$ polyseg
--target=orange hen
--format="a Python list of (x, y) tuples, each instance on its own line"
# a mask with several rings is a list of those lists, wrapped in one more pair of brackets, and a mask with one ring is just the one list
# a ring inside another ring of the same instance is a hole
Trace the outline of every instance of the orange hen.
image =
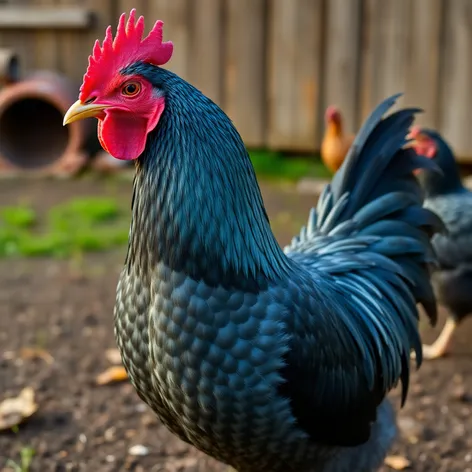
[(339, 110), (333, 106), (329, 106), (326, 111), (325, 116), (326, 128), (321, 147), (321, 158), (327, 168), (331, 170), (333, 173), (337, 171), (341, 165), (354, 139), (354, 134), (345, 134), (342, 116)]

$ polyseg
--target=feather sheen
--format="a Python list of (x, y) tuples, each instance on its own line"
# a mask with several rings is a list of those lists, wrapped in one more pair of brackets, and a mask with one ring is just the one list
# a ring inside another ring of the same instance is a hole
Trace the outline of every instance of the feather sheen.
[(142, 75), (156, 87), (167, 103), (157, 128), (149, 135), (144, 153), (137, 160), (128, 251), (118, 287), (115, 309), (115, 334), (128, 373), (141, 398), (152, 407), (166, 426), (182, 439), (242, 472), (369, 472), (380, 465), (394, 435), (394, 413), (384, 397), (399, 382), (403, 383), (403, 401), (408, 391), (410, 351), (416, 350), (418, 364), (422, 363), (417, 304), (423, 304), (431, 321), (436, 319), (436, 305), (428, 271), (435, 259), (429, 238), (442, 227), (439, 218), (423, 206), (423, 194), (411, 170), (434, 165), (404, 146), (417, 109), (403, 109), (383, 118), (399, 96), (388, 98), (375, 109), (360, 130), (342, 166), (321, 195), (306, 224), (285, 249), (280, 248), (272, 232), (252, 164), (239, 134), (223, 111), (200, 92), (168, 70), (137, 62), (123, 72)]

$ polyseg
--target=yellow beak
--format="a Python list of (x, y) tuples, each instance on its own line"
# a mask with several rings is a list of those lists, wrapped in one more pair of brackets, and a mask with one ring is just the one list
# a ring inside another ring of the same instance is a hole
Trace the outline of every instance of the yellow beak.
[(68, 110), (64, 116), (63, 123), (64, 126), (75, 121), (91, 117), (95, 117), (99, 115), (101, 111), (109, 107), (109, 105), (97, 104), (92, 103), (88, 104), (84, 104), (78, 99)]

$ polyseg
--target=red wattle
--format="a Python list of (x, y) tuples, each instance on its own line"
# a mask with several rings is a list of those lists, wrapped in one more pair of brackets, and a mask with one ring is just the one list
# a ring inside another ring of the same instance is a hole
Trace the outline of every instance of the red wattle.
[(146, 129), (146, 120), (126, 113), (115, 113), (106, 116), (104, 120), (100, 120), (98, 126), (98, 134), (101, 145), (107, 152), (117, 159), (126, 160), (132, 160), (137, 158), (143, 151), (145, 147), (147, 134)]
[(133, 160), (139, 157), (145, 149), (147, 136), (149, 132), (155, 128), (164, 109), (164, 101), (159, 101), (156, 106), (154, 112), (151, 116), (141, 117), (128, 111), (116, 110), (107, 110), (105, 118), (98, 121), (98, 137), (103, 149), (114, 157), (121, 160)]

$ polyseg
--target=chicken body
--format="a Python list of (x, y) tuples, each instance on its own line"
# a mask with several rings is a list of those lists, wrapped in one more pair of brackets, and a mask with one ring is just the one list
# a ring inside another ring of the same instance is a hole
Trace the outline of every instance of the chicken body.
[(102, 44), (96, 41), (78, 98), (65, 115), (64, 124), (91, 116), (98, 117), (98, 136), (103, 147), (116, 158), (136, 160), (128, 252), (118, 286), (115, 309), (115, 334), (125, 368), (138, 393), (175, 435), (242, 472), (372, 472), (381, 465), (395, 435), (395, 415), (385, 396), (401, 380), (405, 400), (408, 387), (411, 349), (417, 353), (417, 364), (421, 363), (421, 342), (417, 327), (417, 303), (422, 303), (430, 319), (436, 319), (436, 303), (429, 276), (430, 263), (434, 261), (430, 239), (441, 226), (439, 218), (423, 206), (423, 194), (413, 173), (416, 168), (434, 169), (434, 162), (404, 147), (416, 109), (405, 109), (382, 118), (398, 97), (385, 100), (373, 112), (360, 131), (341, 168), (323, 192), (300, 234), (282, 251), (271, 229), (251, 162), (240, 135), (223, 111), (194, 87), (161, 66), (172, 57), (173, 43), (163, 42), (162, 23), (158, 21), (143, 40), (144, 20), (132, 9), (127, 23), (121, 15), (115, 39), (109, 27)]
[[(416, 301), (424, 302), (431, 317), (435, 316), (434, 298), (429, 282), (427, 264), (431, 257), (428, 237), (438, 223), (433, 214), (422, 208), (421, 192), (410, 171), (431, 162), (401, 148), (414, 114), (409, 109), (382, 121), (381, 117), (394, 100), (384, 102), (366, 124), (358, 139), (358, 149), (324, 193), (309, 219), (308, 226), (283, 253), (271, 231), (254, 172), (243, 143), (227, 116), (200, 92), (170, 72), (141, 63), (126, 72), (140, 75), (163, 88), (167, 104), (157, 129), (149, 135), (145, 151), (137, 160), (129, 250), (117, 291), (114, 329), (125, 367), (141, 398), (150, 405), (172, 432), (203, 451), (243, 472), (362, 472), (378, 469), (395, 435), (394, 415), (384, 396), (400, 379), (408, 385), (410, 348), (422, 353), (417, 327)], [(373, 165), (380, 154), (380, 169)]]
[(344, 129), (343, 119), (341, 113), (337, 108), (331, 106), (326, 109), (325, 118), (326, 127), (321, 146), (321, 158), (323, 162), (330, 171), (334, 173), (340, 168), (353, 142), (354, 138), (354, 134), (347, 134)]
[(425, 207), (436, 213), (444, 222), (447, 232), (443, 234), (437, 234), (433, 239), (433, 244), (438, 260), (438, 268), (433, 274), (432, 279), (438, 302), (446, 308), (449, 314), (445, 327), (435, 343), (430, 346), (423, 346), (424, 356), (429, 359), (441, 357), (446, 353), (456, 328), (464, 319), (472, 314), (472, 192), (463, 186), (452, 150), (439, 134), (433, 130), (419, 129), (416, 133), (417, 145), (420, 153), (425, 150), (439, 167), (443, 174), (424, 170), (419, 177), (425, 192)]

